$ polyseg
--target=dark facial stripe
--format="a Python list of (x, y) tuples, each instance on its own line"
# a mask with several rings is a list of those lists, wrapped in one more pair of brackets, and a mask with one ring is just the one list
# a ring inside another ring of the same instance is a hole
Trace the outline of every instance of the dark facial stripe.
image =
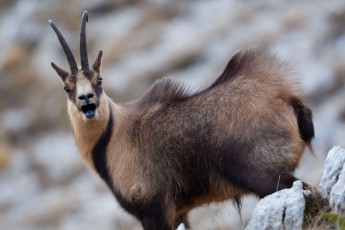
[(92, 87), (95, 93), (98, 98), (100, 97), (103, 91), (102, 87), (98, 85), (92, 84)]
[(92, 78), (93, 78), (95, 74), (97, 74), (96, 76), (97, 80), (100, 76), (96, 73), (95, 72), (90, 70), (85, 70), (87, 71), (83, 71), (84, 76), (91, 82), (92, 86), (93, 89), (96, 94), (97, 97), (100, 97), (103, 91), (101, 84), (99, 85), (98, 86), (97, 81), (96, 79), (96, 83), (94, 82), (93, 82)]
[(76, 104), (76, 97), (75, 99), (76, 95), (76, 87), (75, 87), (68, 93), (68, 97), (70, 101), (74, 104)]
[(112, 111), (110, 105), (109, 106), (109, 118), (107, 126), (105, 130), (100, 137), (95, 145), (92, 150), (92, 157), (94, 165), (96, 170), (100, 176), (107, 184), (112, 191), (113, 187), (111, 178), (107, 165), (106, 151), (110, 141), (112, 134), (114, 124), (113, 123)]

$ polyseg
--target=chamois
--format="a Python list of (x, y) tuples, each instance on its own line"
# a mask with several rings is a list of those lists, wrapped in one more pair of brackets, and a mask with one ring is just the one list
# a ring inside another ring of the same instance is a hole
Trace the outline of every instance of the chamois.
[(305, 105), (296, 86), (287, 79), (290, 75), (288, 68), (263, 48), (252, 48), (239, 51), (231, 58), (224, 71), (215, 82), (205, 89), (194, 92), (190, 92), (182, 85), (168, 78), (159, 79), (140, 99), (125, 104), (116, 104), (107, 96), (102, 87), (101, 66), (102, 50), (89, 68), (86, 42), (85, 27), (88, 20), (88, 14), (85, 10), (81, 20), (80, 46), (81, 68), (78, 68), (72, 53), (64, 38), (52, 20), (48, 21), (55, 32), (64, 51), (70, 67), (70, 73), (52, 63), (50, 63), (61, 79), (68, 97), (67, 102), (68, 111), (78, 149), (90, 168), (94, 170), (106, 183), (122, 207), (140, 221), (144, 229), (174, 229), (182, 222), (188, 227), (187, 213), (193, 208), (204, 204), (232, 199), (238, 202), (243, 195), (254, 194), (261, 198), (278, 190), (290, 187), (296, 179), (293, 174), (306, 147), (310, 146), (314, 133), (311, 110)]

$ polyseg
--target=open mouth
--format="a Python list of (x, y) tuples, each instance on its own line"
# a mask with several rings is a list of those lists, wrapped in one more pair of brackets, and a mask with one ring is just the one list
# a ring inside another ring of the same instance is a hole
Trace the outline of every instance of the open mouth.
[(95, 104), (85, 104), (87, 105), (83, 105), (81, 108), (82, 112), (85, 114), (86, 118), (90, 119), (94, 117), (95, 116), (96, 106)]

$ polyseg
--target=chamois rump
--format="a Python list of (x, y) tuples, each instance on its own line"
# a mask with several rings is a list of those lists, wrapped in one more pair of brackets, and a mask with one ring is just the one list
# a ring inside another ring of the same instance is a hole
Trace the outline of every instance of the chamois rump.
[(306, 147), (310, 146), (314, 133), (311, 110), (303, 102), (295, 85), (288, 80), (289, 74), (288, 68), (263, 48), (254, 48), (239, 51), (231, 58), (224, 71), (215, 82), (205, 89), (194, 92), (190, 92), (182, 85), (168, 78), (159, 79), (140, 99), (128, 103), (116, 104), (107, 96), (102, 87), (101, 66), (102, 50), (90, 68), (88, 62), (85, 29), (89, 14), (85, 11), (81, 20), (80, 46), (81, 68), (78, 68), (72, 53), (61, 33), (53, 22), (49, 21), (57, 36), (66, 55), (70, 68), (70, 73), (52, 63), (50, 63), (61, 79), (68, 97), (67, 103), (68, 111), (77, 145), (82, 156), (90, 167), (104, 180), (122, 207), (140, 221), (144, 229), (173, 229), (183, 222), (188, 227), (187, 213), (193, 208), (204, 204), (232, 199), (238, 202), (243, 195), (254, 194), (261, 198), (278, 190), (290, 187), (296, 179), (292, 174), (299, 162), (300, 158)]

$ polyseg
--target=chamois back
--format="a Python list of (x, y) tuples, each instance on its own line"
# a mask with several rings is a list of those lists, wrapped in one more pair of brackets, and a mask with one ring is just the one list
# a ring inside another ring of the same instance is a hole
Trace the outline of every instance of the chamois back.
[(193, 93), (187, 88), (183, 85), (171, 79), (166, 77), (167, 78), (158, 79), (154, 84), (139, 101), (140, 104), (148, 104), (166, 102), (170, 101), (171, 102), (179, 102), (191, 97), (191, 96), (195, 94)]
[[(238, 77), (242, 77), (243, 80), (238, 81), (244, 83), (249, 79), (251, 85), (255, 80), (257, 85), (266, 86), (258, 92), (266, 93), (277, 92), (283, 93), (284, 92), (288, 95), (300, 95), (293, 78), (294, 78), (290, 67), (281, 61), (275, 56), (270, 53), (266, 48), (259, 47), (258, 47), (244, 49), (239, 51), (231, 58), (222, 74), (207, 88), (198, 90), (194, 92), (184, 85), (172, 79), (166, 77), (158, 80), (152, 86), (139, 101), (143, 105), (152, 103), (171, 102), (178, 102), (201, 94), (223, 84), (228, 84), (233, 87), (238, 83), (232, 84)], [(253, 86), (256, 91), (259, 87)], [(236, 86), (236, 88), (240, 88), (240, 86)]]
[(250, 77), (260, 78), (266, 76), (272, 77), (277, 76), (287, 78), (292, 76), (289, 66), (281, 61), (275, 56), (270, 53), (266, 48), (262, 47), (253, 47), (240, 50), (231, 58), (222, 74), (218, 78), (210, 87), (211, 88), (224, 83), (228, 81), (232, 80), (237, 77), (243, 75)]

